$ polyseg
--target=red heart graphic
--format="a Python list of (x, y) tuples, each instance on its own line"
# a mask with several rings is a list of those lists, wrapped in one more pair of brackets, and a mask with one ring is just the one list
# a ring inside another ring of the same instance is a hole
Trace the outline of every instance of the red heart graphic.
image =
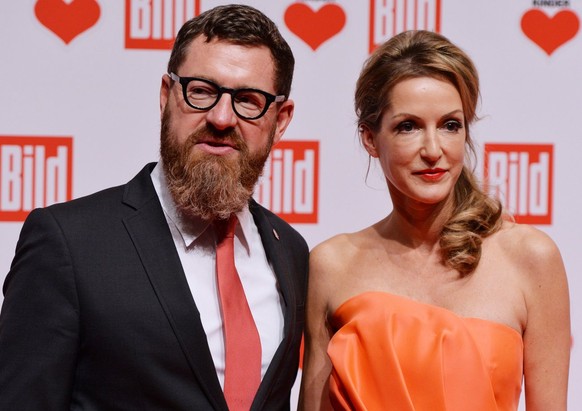
[(524, 34), (545, 51), (549, 56), (559, 47), (571, 39), (577, 34), (580, 24), (578, 17), (572, 10), (562, 10), (550, 18), (544, 12), (539, 9), (531, 9), (522, 16), (521, 23), (521, 27)]
[(100, 16), (100, 5), (94, 0), (77, 0), (67, 3), (62, 0), (38, 0), (35, 6), (35, 14), (40, 23), (53, 32), (67, 44), (71, 42), (74, 38), (91, 27), (96, 24)]
[(302, 3), (296, 3), (289, 6), (286, 11), (284, 17), (285, 22), (290, 30), (309, 45), (314, 51), (323, 43), (341, 31), (345, 25), (346, 19), (345, 13), (341, 7), (335, 4), (326, 4), (317, 11), (313, 11), (310, 7)]

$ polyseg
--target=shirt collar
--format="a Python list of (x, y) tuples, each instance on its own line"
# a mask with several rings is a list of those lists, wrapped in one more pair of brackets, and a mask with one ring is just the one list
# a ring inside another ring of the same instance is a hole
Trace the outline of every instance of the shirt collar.
[[(190, 247), (210, 226), (212, 230), (212, 224), (206, 220), (195, 218), (186, 220), (178, 211), (175, 203), (170, 193), (161, 160), (160, 160), (151, 173), (152, 182), (166, 216), (170, 223), (174, 225), (179, 232), (183, 240), (186, 247)], [(239, 227), (234, 234), (240, 238), (243, 244), (249, 243), (244, 239), (248, 239), (251, 232), (254, 221), (247, 204), (240, 212), (236, 213), (239, 223)]]

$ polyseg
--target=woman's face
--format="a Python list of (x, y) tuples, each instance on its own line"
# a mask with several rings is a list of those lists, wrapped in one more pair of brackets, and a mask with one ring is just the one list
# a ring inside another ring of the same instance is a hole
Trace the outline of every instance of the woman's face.
[(362, 137), (364, 145), (371, 156), (378, 158), (387, 181), (394, 204), (418, 203), (423, 204), (436, 204), (448, 199), (462, 170), (464, 160), (466, 132), (461, 98), (457, 90), (450, 82), (428, 77), (404, 79), (394, 87), (389, 96), (389, 107), (383, 114), (378, 132), (363, 130)]

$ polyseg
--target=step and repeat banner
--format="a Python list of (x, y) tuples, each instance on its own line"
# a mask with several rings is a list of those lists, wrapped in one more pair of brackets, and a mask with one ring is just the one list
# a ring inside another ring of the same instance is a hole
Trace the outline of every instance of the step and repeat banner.
[[(362, 63), (376, 46), (399, 31), (418, 28), (439, 31), (468, 52), (478, 67), (482, 85), (479, 121), (472, 130), (479, 148), (476, 170), (482, 180), (488, 179), (517, 221), (533, 224), (553, 237), (561, 250), (569, 276), (573, 340), (569, 398), (569, 409), (582, 409), (582, 392), (576, 389), (582, 381), (582, 233), (582, 204), (580, 155), (582, 148), (582, 33), (580, 27), (582, 0), (251, 0), (239, 2), (259, 7), (277, 23), (296, 56), (296, 73), (291, 97), (296, 101), (295, 117), (282, 142), (274, 148), (255, 198), (290, 222), (304, 235), (311, 247), (338, 232), (356, 231), (384, 217), (392, 208), (379, 167), (372, 163), (367, 177), (368, 158), (358, 140), (353, 109), (353, 91)], [(32, 209), (75, 198), (128, 181), (147, 162), (158, 160), (159, 128), (159, 88), (175, 33), (184, 21), (227, 0), (1, 0), (0, 15), (0, 282), (8, 271), (23, 220)]]

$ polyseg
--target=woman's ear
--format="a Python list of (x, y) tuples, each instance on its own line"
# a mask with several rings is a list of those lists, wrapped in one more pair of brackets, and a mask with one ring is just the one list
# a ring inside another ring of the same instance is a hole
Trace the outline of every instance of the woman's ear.
[(360, 132), (359, 132), (362, 143), (364, 147), (371, 157), (378, 158), (378, 154), (375, 143), (375, 138), (374, 133), (371, 132), (368, 127), (364, 126), (360, 126)]

